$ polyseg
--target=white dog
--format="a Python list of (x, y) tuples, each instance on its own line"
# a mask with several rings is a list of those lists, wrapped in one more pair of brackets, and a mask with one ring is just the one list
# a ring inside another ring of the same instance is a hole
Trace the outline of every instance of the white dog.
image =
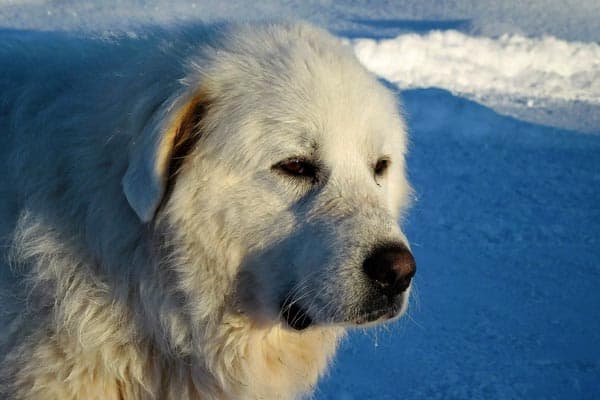
[(406, 309), (415, 264), (397, 222), (411, 195), (405, 172), (406, 133), (394, 96), (357, 63), (350, 48), (320, 29), (303, 24), (264, 24), (190, 28), (183, 31), (89, 37), (56, 33), (4, 33), (0, 43), (0, 199), (0, 230), (5, 257), (1, 269), (0, 397), (4, 399), (85, 400), (290, 399), (309, 394), (326, 367), (345, 328), (390, 320)]

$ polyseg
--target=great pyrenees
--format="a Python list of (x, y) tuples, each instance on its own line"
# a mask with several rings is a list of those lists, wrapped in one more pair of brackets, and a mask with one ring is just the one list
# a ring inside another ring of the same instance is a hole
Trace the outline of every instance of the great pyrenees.
[(85, 400), (290, 399), (308, 396), (326, 367), (346, 329), (391, 320), (404, 313), (416, 265), (397, 222), (410, 201), (411, 190), (405, 174), (406, 131), (395, 97), (355, 60), (351, 48), (321, 29), (303, 23), (197, 26), (179, 30), (110, 34), (3, 32), (0, 41), (0, 230), (3, 259), (0, 269), (0, 398), (18, 400)]

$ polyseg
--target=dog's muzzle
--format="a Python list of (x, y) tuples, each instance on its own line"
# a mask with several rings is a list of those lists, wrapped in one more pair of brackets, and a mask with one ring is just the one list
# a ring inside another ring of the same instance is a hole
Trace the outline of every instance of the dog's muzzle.
[[(337, 317), (331, 316), (333, 321), (360, 325), (392, 319), (400, 314), (408, 300), (408, 290), (416, 271), (416, 263), (410, 251), (403, 244), (395, 243), (388, 243), (377, 247), (367, 255), (362, 265), (364, 282), (367, 282), (363, 300), (359, 300), (359, 307), (351, 307), (358, 311)], [(283, 320), (292, 328), (299, 331), (307, 328), (313, 324), (313, 320), (306, 309), (296, 300), (289, 296), (281, 305), (281, 315)]]

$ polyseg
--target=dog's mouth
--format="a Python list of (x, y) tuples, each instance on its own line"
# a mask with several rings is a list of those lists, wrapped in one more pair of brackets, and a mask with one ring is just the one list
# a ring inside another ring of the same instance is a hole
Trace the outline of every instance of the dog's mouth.
[(392, 319), (399, 315), (402, 305), (393, 304), (388, 307), (372, 310), (361, 314), (353, 320), (353, 323), (357, 325), (362, 325), (376, 323)]
[(290, 300), (286, 300), (281, 307), (281, 314), (287, 325), (296, 330), (301, 331), (309, 327), (313, 323), (312, 318), (308, 315), (306, 310), (295, 302), (293, 302)]
[[(370, 326), (392, 320), (402, 315), (405, 308), (406, 299), (402, 296), (392, 301), (387, 300), (373, 303), (369, 306), (363, 308), (361, 312), (341, 318), (333, 318), (329, 320), (329, 324), (347, 326)], [(281, 304), (280, 311), (281, 319), (291, 328), (298, 331), (302, 331), (315, 324), (315, 322), (306, 309), (299, 304), (299, 302), (291, 299), (287, 299)]]

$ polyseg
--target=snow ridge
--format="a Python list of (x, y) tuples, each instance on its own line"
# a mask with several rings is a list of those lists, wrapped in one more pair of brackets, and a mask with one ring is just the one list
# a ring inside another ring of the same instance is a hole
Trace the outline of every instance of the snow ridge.
[(490, 98), (509, 98), (516, 102), (532, 106), (539, 101), (577, 101), (600, 105), (600, 45), (595, 43), (569, 42), (550, 36), (539, 38), (530, 38), (515, 34), (505, 34), (497, 38), (477, 37), (452, 30), (431, 32), (426, 34), (404, 34), (392, 39), (377, 40), (367, 39), (356, 39), (351, 42), (357, 56), (365, 66), (375, 73), (395, 83), (402, 89), (430, 87), (443, 88), (457, 94), (488, 103)]

